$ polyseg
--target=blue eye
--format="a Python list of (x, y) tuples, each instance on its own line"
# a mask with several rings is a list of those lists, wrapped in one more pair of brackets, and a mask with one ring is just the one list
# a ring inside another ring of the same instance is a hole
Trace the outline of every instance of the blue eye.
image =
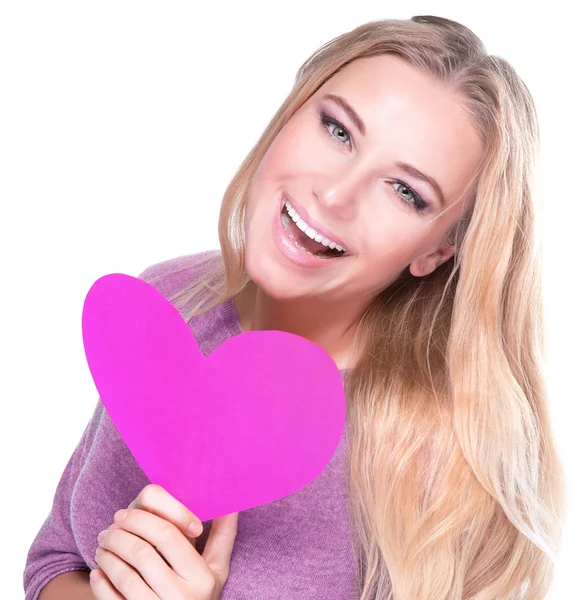
[[(352, 137), (348, 130), (338, 121), (323, 111), (320, 111), (320, 122), (324, 131), (332, 140), (350, 147), (352, 146)], [(391, 184), (397, 184), (409, 192), (411, 199), (406, 199), (404, 195), (397, 192), (397, 188), (394, 188), (399, 197), (417, 212), (423, 212), (429, 208), (429, 204), (421, 198), (421, 196), (411, 187), (402, 181), (398, 180), (394, 180)], [(344, 139), (342, 141), (342, 136), (332, 133), (337, 130), (342, 131)], [(336, 129), (331, 129), (332, 125)]]
[(334, 136), (330, 130), (330, 126), (334, 126), (338, 129), (343, 132), (345, 136), (349, 139), (351, 145), (351, 136), (345, 127), (335, 119), (326, 114), (325, 112), (321, 111), (320, 116), (320, 120), (324, 128), (330, 137), (334, 138), (337, 141), (346, 145), (348, 145), (344, 140), (343, 142), (339, 136)]
[(426, 210), (429, 206), (419, 195), (415, 190), (400, 180), (395, 180), (397, 181), (392, 181), (392, 184), (398, 184), (402, 188), (408, 191), (412, 198), (412, 200), (407, 200), (402, 194), (398, 193), (401, 199), (409, 204), (418, 212), (422, 212)]

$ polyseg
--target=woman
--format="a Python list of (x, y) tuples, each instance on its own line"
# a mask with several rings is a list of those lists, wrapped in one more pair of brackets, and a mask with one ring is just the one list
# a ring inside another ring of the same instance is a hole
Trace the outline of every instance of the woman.
[[(565, 511), (564, 477), (552, 434), (541, 360), (544, 346), (540, 264), (532, 185), (539, 141), (536, 113), (531, 96), (513, 68), (501, 58), (487, 55), (481, 41), (466, 27), (441, 17), (369, 22), (325, 44), (301, 66), (291, 92), (225, 191), (219, 222), (221, 251), (174, 259), (155, 265), (140, 275), (159, 288), (183, 313), (206, 355), (228, 337), (250, 329), (280, 329), (306, 337), (329, 352), (344, 376), (348, 415), (345, 435), (322, 476), (298, 493), (260, 507), (205, 523), (202, 537), (184, 531), (194, 516), (158, 486), (149, 486), (99, 404), (59, 484), (53, 510), (30, 550), (25, 575), (28, 598), (75, 597), (90, 589), (96, 598), (257, 598), (423, 600), (544, 598), (551, 584)], [(96, 558), (94, 533), (113, 519)], [(124, 522), (113, 511), (129, 506)], [(88, 583), (89, 568), (101, 576)]]

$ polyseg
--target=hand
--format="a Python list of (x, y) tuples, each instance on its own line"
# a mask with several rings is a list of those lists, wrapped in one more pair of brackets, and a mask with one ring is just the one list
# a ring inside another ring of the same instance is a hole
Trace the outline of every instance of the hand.
[[(196, 516), (162, 487), (154, 484), (148, 484), (128, 507), (124, 519), (120, 520), (119, 510), (114, 516), (115, 522), (103, 534), (95, 558), (100, 568), (91, 572), (90, 583), (92, 592), (97, 600), (218, 600), (228, 576), (230, 559), (237, 532), (238, 512), (213, 519), (211, 529), (201, 556), (196, 549), (196, 539), (202, 533), (202, 524)], [(190, 532), (187, 528), (193, 523), (199, 523), (197, 530)]]

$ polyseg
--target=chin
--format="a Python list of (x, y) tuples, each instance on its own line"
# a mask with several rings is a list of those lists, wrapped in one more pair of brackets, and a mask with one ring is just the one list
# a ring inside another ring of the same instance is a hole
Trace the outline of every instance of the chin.
[(301, 281), (298, 283), (292, 273), (287, 269), (282, 267), (269, 252), (258, 251), (250, 252), (246, 247), (245, 258), (245, 267), (248, 275), (254, 282), (266, 295), (278, 300), (286, 300), (297, 296), (296, 292), (301, 286)]

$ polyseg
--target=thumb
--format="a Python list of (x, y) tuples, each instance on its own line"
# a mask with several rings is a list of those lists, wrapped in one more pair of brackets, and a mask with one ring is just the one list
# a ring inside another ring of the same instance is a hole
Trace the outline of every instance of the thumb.
[(211, 524), (209, 535), (202, 553), (202, 557), (218, 577), (222, 586), (228, 578), (230, 560), (237, 533), (237, 527), (239, 512), (230, 513), (230, 514), (214, 518)]

